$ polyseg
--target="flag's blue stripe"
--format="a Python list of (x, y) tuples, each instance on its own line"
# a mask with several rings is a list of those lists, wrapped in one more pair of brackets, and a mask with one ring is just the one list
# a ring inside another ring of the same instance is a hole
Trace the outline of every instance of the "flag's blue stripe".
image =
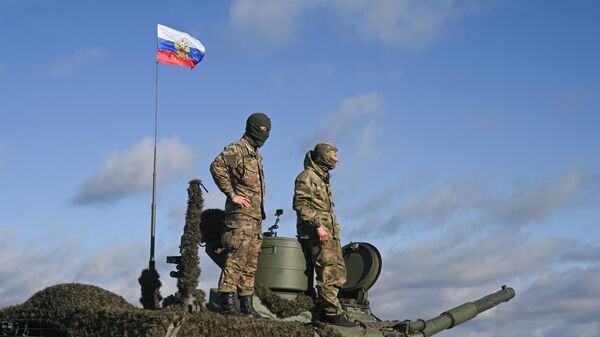
[[(157, 50), (161, 50), (165, 51), (174, 52), (176, 53), (177, 51), (174, 46), (174, 42), (172, 41), (159, 38), (156, 39), (158, 39), (157, 46)], [(190, 52), (188, 56), (197, 63), (201, 61), (204, 55), (204, 53), (197, 49), (192, 47), (190, 47)]]

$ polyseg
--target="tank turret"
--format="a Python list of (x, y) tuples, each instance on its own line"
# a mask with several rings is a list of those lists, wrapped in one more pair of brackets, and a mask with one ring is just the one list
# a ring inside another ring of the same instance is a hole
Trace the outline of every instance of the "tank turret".
[[(347, 280), (339, 294), (340, 302), (347, 318), (360, 324), (360, 328), (350, 327), (329, 326), (342, 336), (347, 337), (357, 336), (372, 337), (428, 337), (463, 323), (474, 318), (479, 314), (513, 298), (515, 294), (514, 289), (504, 286), (500, 290), (472, 302), (468, 302), (446, 311), (438, 316), (428, 320), (398, 320), (382, 321), (371, 312), (368, 292), (378, 280), (382, 267), (382, 259), (378, 250), (374, 245), (364, 242), (352, 242), (342, 247), (347, 273)], [(296, 321), (315, 324), (322, 327), (326, 325), (318, 321), (318, 313), (315, 306), (306, 305), (305, 299), (307, 295), (313, 294), (309, 277), (310, 273), (306, 272), (306, 261), (299, 242), (296, 238), (279, 237), (271, 231), (265, 235), (259, 257), (256, 278), (257, 284), (257, 294), (254, 305), (262, 316), (270, 319)], [(224, 252), (220, 250), (219, 243), (206, 244), (206, 252), (216, 264), (221, 265)], [(208, 308), (218, 311), (221, 303), (214, 288), (210, 296)], [(291, 307), (305, 305), (302, 312), (282, 308), (286, 306)], [(280, 303), (273, 305), (272, 293), (281, 298)], [(263, 286), (270, 293), (271, 299), (264, 296)], [(293, 312), (287, 316), (281, 312)]]

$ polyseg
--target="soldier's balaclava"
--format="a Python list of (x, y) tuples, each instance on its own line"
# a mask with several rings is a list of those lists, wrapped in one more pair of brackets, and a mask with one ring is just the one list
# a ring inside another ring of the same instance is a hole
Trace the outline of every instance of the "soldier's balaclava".
[[(256, 112), (249, 116), (247, 120), (246, 125), (245, 135), (249, 137), (253, 141), (257, 147), (261, 147), (265, 142), (269, 136), (271, 128), (271, 122), (269, 117), (265, 113)], [(260, 127), (263, 126), (267, 128), (267, 131), (263, 131)]]
[(326, 169), (326, 170), (330, 170), (334, 169), (337, 163), (337, 160), (333, 159), (333, 153), (337, 152), (337, 148), (333, 144), (325, 142), (321, 142), (323, 143), (318, 143), (315, 147), (313, 151), (313, 161), (318, 165)]

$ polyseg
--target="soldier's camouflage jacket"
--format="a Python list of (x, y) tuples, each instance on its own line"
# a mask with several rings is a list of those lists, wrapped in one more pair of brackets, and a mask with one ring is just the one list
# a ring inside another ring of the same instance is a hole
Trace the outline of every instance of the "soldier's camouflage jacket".
[(315, 235), (316, 224), (320, 224), (323, 227), (334, 237), (339, 239), (340, 226), (334, 213), (331, 187), (329, 183), (330, 173), (313, 162), (312, 157), (312, 150), (305, 155), (304, 166), (304, 170), (297, 177), (295, 181), (295, 191), (293, 201), (293, 208), (297, 214), (297, 230), (298, 238), (303, 239), (307, 239)]
[[(230, 144), (226, 146), (222, 153), (217, 156), (210, 166), (210, 170), (215, 183), (226, 196), (225, 212), (228, 214), (243, 214), (259, 220), (265, 219), (264, 206), (264, 196), (265, 186), (262, 162), (262, 158), (248, 139), (244, 136), (238, 141)], [(232, 202), (233, 197), (240, 195), (249, 199), (252, 207), (244, 208)]]

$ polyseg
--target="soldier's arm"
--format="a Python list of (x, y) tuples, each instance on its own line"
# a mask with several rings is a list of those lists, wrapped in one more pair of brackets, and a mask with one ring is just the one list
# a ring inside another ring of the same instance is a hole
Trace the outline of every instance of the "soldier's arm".
[(314, 183), (308, 175), (299, 175), (295, 182), (295, 187), (293, 203), (293, 208), (297, 213), (300, 219), (309, 223), (311, 226), (316, 227), (317, 223), (316, 218), (317, 212), (312, 206), (312, 201), (313, 197)]
[(229, 146), (224, 149), (224, 151), (215, 158), (210, 167), (210, 171), (215, 183), (218, 187), (226, 196), (232, 200), (236, 197), (236, 195), (233, 188), (232, 175), (233, 170), (241, 163), (241, 154), (233, 146)]

